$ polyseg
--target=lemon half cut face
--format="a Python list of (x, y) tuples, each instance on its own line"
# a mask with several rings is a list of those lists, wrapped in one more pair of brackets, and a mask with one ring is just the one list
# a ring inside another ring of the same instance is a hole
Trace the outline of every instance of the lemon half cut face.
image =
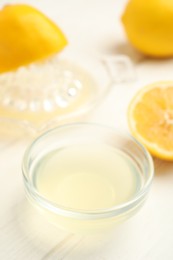
[(130, 129), (134, 137), (139, 141), (155, 156), (161, 159), (169, 160), (173, 160), (173, 81), (163, 81), (154, 83), (143, 88), (135, 95), (130, 104), (128, 108), (128, 120)]

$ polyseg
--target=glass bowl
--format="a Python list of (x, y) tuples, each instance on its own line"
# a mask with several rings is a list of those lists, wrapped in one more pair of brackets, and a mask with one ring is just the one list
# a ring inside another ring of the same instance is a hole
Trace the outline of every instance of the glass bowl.
[(22, 168), (26, 193), (28, 198), (31, 203), (41, 210), (44, 215), (57, 226), (73, 232), (88, 232), (112, 229), (117, 224), (127, 219), (137, 212), (144, 202), (150, 189), (154, 172), (152, 158), (145, 148), (129, 135), (120, 133), (116, 129), (101, 125), (85, 123), (64, 125), (48, 131), (36, 139), (25, 152)]

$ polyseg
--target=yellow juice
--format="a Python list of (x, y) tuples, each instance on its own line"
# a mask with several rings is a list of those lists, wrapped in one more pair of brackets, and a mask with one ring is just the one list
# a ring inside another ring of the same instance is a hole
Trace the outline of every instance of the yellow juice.
[(139, 169), (137, 169), (130, 157), (121, 151), (105, 145), (86, 144), (84, 145), (74, 145), (51, 151), (43, 155), (39, 162), (34, 165), (32, 172), (32, 180), (39, 193), (47, 199), (63, 207), (69, 208), (73, 210), (84, 210), (89, 211), (109, 208), (126, 202), (134, 196), (140, 189), (142, 185), (142, 177)]

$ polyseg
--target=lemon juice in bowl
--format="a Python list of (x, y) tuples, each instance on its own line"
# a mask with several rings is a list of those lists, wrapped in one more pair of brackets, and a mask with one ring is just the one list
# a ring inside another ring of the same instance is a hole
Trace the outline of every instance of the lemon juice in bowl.
[(118, 150), (102, 145), (95, 146), (94, 144), (89, 144), (87, 145), (83, 145), (73, 146), (53, 151), (45, 155), (36, 166), (32, 174), (33, 178), (33, 182), (37, 189), (43, 196), (57, 204), (74, 209), (83, 210), (96, 210), (109, 208), (124, 202), (132, 198), (135, 193), (139, 191), (142, 184), (142, 177), (138, 174), (138, 170), (128, 156)]
[(26, 190), (29, 200), (43, 212), (45, 216), (57, 226), (75, 232), (108, 230), (131, 216), (142, 206), (150, 187), (153, 174), (153, 170), (152, 161), (147, 151), (143, 148), (131, 138), (127, 139), (120, 135), (110, 128), (93, 124), (73, 124), (57, 128), (44, 134), (34, 142), (26, 152), (23, 163), (23, 171)]

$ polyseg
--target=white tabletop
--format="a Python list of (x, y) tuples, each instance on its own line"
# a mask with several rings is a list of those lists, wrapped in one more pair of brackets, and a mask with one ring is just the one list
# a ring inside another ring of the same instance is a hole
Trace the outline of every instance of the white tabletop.
[[(26, 260), (109, 260), (173, 260), (173, 164), (156, 160), (155, 161), (156, 172), (150, 195), (145, 205), (136, 216), (118, 227), (110, 238), (103, 235), (96, 236), (73, 234), (58, 229), (49, 223), (34, 210), (26, 201), (23, 187), (23, 183), (21, 171), (21, 162), (24, 150), (30, 139), (26, 134), (23, 138), (14, 134), (10, 139), (1, 139), (0, 146), (0, 203), (1, 207), (0, 216), (0, 259), (5, 260), (21, 259)], [(171, 79), (173, 60), (168, 60), (162, 61), (148, 60), (134, 50), (128, 43), (124, 34), (120, 18), (126, 0), (86, 0), (82, 1), (78, 0), (49, 0), (39, 1), (29, 0), (24, 2), (34, 5), (44, 12), (55, 21), (63, 30), (66, 34), (69, 41), (69, 46), (66, 52), (74, 57), (80, 53), (84, 53), (89, 57), (103, 55), (110, 55), (114, 56), (119, 54), (128, 55), (133, 62), (136, 72), (136, 80), (127, 84), (116, 85), (100, 107), (95, 109), (92, 114), (87, 119), (88, 121), (97, 122), (128, 130), (126, 119), (126, 111), (128, 103), (133, 94), (146, 83), (162, 79)], [(1, 1), (2, 5), (8, 1)]]

